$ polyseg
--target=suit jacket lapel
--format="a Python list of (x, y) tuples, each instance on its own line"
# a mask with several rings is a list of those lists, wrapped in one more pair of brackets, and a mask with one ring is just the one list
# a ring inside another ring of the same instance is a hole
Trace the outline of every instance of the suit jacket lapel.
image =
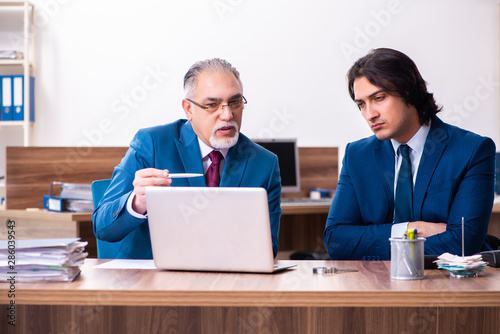
[(445, 124), (437, 117), (432, 120), (431, 127), (429, 131), (419, 165), (413, 199), (414, 219), (417, 220), (421, 220), (421, 213), (424, 199), (428, 186), (436, 168), (447, 145), (446, 141), (448, 138), (448, 132)]
[[(196, 134), (195, 134), (190, 122), (186, 122), (181, 128), (178, 140), (175, 142), (177, 147), (178, 153), (186, 172), (191, 173), (204, 173), (200, 150)], [(189, 185), (201, 187), (205, 186), (205, 178), (201, 177), (197, 177), (193, 178), (188, 178)]]
[(388, 209), (390, 213), (394, 211), (394, 194), (395, 160), (395, 156), (393, 148), (391, 143), (389, 140), (379, 141), (377, 146), (376, 144), (374, 151), (376, 166), (378, 166), (382, 184), (387, 201), (389, 205)]
[(242, 134), (240, 134), (240, 138), (235, 146), (234, 146), (229, 149), (227, 157), (222, 174), (220, 186), (223, 187), (236, 187), (240, 186), (244, 172), (246, 168), (248, 160), (248, 154), (242, 154), (249, 151), (245, 149), (246, 143), (242, 137)]

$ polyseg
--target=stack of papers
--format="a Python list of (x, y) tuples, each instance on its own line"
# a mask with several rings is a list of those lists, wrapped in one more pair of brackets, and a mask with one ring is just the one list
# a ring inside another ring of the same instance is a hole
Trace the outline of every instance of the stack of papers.
[(0, 281), (37, 282), (53, 281), (56, 282), (69, 282), (74, 280), (80, 273), (80, 268), (88, 254), (84, 251), (87, 242), (79, 241), (79, 238), (72, 238), (68, 239), (50, 239), (20, 240), (13, 243), (12, 240), (8, 241), (0, 241)]
[(481, 271), (487, 267), (487, 262), (483, 261), (481, 254), (469, 256), (463, 256), (453, 255), (449, 253), (441, 254), (435, 262), (439, 269), (444, 269), (449, 270), (451, 274), (458, 275), (474, 275)]
[(49, 196), (53, 197), (57, 197), (67, 199), (75, 199), (92, 201), (92, 195), (91, 184), (83, 184), (73, 183), (59, 182), (53, 181), (55, 182), (51, 182), (49, 189)]
[(50, 185), (48, 195), (44, 196), (44, 208), (51, 211), (64, 212), (92, 212), (93, 210), (92, 192), (90, 184), (83, 184), (59, 182), (53, 181)]
[(10, 50), (0, 50), (0, 59), (22, 59), (23, 57), (23, 53), (18, 51)]

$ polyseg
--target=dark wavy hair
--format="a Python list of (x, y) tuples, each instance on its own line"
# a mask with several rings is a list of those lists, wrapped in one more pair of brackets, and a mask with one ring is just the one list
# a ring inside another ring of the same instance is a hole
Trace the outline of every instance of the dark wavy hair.
[(370, 51), (367, 55), (357, 60), (349, 70), (347, 74), (349, 94), (354, 101), (355, 97), (353, 87), (355, 78), (365, 77), (372, 84), (384, 90), (389, 94), (402, 97), (408, 105), (412, 105), (418, 110), (419, 119), (421, 124), (428, 124), (442, 108), (437, 105), (432, 93), (428, 93), (426, 84), (414, 62), (404, 53), (392, 49), (384, 48), (379, 48)]

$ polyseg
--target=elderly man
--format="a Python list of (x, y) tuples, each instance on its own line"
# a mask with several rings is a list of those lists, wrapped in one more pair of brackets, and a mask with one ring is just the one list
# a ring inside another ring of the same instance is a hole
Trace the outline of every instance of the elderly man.
[[(131, 142), (130, 147), (120, 164), (116, 166), (109, 186), (93, 215), (94, 231), (96, 238), (110, 242), (121, 242), (117, 258), (152, 259), (152, 254), (148, 223), (145, 191), (146, 187), (188, 186), (197, 187), (211, 186), (234, 187), (261, 187), (267, 190), (274, 256), (278, 251), (278, 237), (280, 217), (281, 182), (277, 156), (252, 142), (240, 132), (244, 107), (247, 102), (243, 94), (243, 87), (237, 70), (227, 61), (216, 58), (195, 63), (184, 76), (185, 99), (181, 103), (187, 118), (172, 123), (139, 130)], [(167, 178), (169, 173), (204, 173), (205, 177), (178, 179)]]

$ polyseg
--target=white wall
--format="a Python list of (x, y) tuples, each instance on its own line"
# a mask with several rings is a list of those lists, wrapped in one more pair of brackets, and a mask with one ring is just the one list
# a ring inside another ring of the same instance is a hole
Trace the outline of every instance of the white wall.
[[(284, 0), (205, 0), (165, 1), (34, 0), (37, 9), (36, 118), (34, 144), (40, 146), (126, 146), (139, 128), (170, 122), (184, 116), (181, 106), (183, 76), (191, 64), (198, 60), (214, 57), (226, 58), (240, 70), (248, 103), (245, 110), (242, 131), (250, 137), (296, 137), (300, 146), (340, 146), (341, 156), (346, 143), (372, 134), (347, 94), (345, 74), (354, 61), (373, 47), (390, 47), (403, 51), (415, 61), (436, 99), (445, 109), (439, 116), (444, 120), (492, 138), (498, 143), (498, 94), (499, 0), (379, 0), (320, 0), (316, 1)], [(0, 129), (0, 150), (22, 139), (19, 131)]]

